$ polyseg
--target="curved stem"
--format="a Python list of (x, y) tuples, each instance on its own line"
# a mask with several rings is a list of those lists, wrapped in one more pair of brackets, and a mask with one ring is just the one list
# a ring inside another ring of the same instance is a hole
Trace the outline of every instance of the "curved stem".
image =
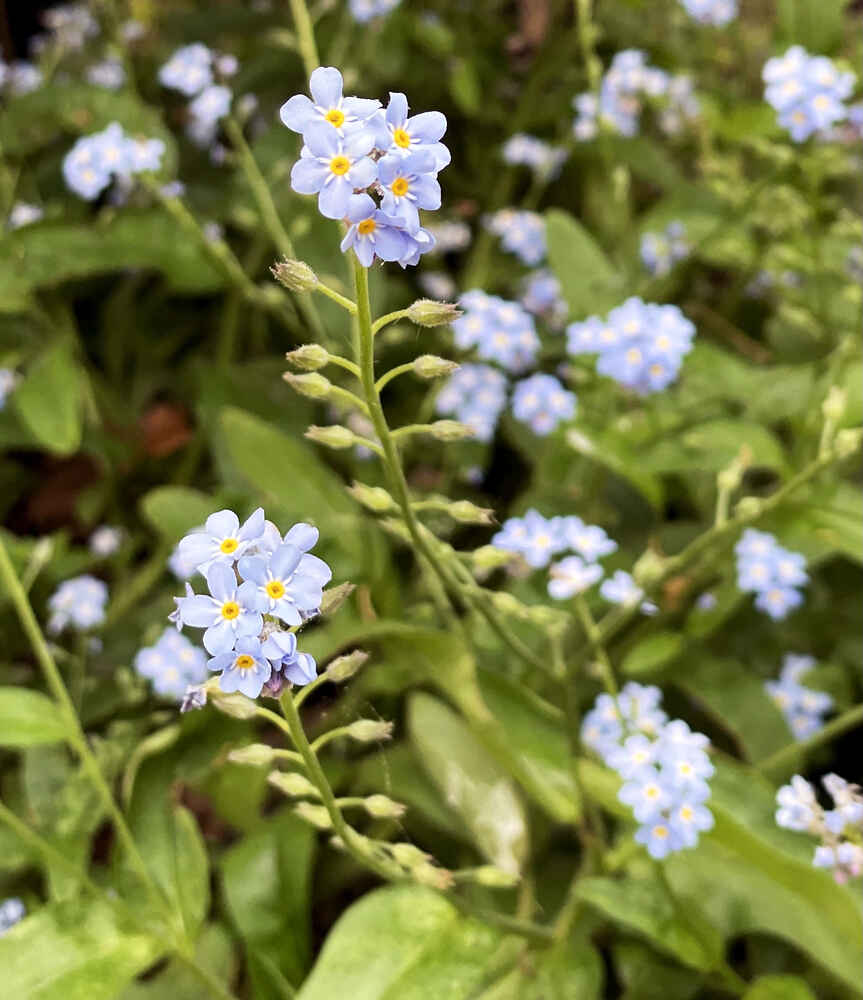
[(315, 286), (314, 291), (324, 295), (339, 305), (351, 315), (356, 315), (357, 308), (355, 303), (350, 299), (318, 280), (318, 282)]
[(378, 333), (383, 327), (402, 318), (406, 318), (409, 314), (408, 309), (402, 309), (383, 315), (373, 322), (371, 328), (373, 335)]
[(375, 384), (375, 388), (378, 393), (392, 380), (401, 375), (414, 371), (414, 362), (408, 362), (397, 366), (391, 369), (378, 379)]
[(863, 703), (847, 710), (826, 724), (817, 732), (805, 740), (790, 744), (756, 764), (759, 770), (769, 773), (780, 773), (792, 765), (800, 758), (849, 730), (863, 724)]

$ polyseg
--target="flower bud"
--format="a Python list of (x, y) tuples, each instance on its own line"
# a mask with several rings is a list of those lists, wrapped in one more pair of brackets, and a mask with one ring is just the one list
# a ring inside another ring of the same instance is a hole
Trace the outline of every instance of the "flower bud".
[(254, 718), (257, 712), (257, 707), (254, 701), (239, 693), (226, 694), (217, 687), (210, 688), (208, 684), (207, 689), (210, 700), (217, 709), (230, 717), (244, 720)]
[(742, 498), (737, 504), (735, 508), (735, 514), (743, 517), (752, 518), (756, 517), (761, 511), (763, 505), (761, 500), (756, 497), (748, 496)]
[(369, 657), (365, 651), (358, 649), (337, 658), (328, 665), (324, 673), (327, 680), (333, 683), (343, 683), (355, 675), (367, 661)]
[(324, 427), (312, 425), (306, 431), (304, 436), (315, 442), (337, 450), (349, 448), (357, 441), (356, 435), (349, 429), (341, 425), (333, 425)]
[(560, 625), (562, 620), (566, 622), (567, 616), (558, 611), (557, 609), (542, 605), (533, 605), (528, 610), (528, 616), (531, 622), (543, 628), (552, 628)]
[(825, 420), (835, 424), (842, 418), (845, 410), (847, 396), (844, 390), (835, 385), (830, 388), (826, 397), (822, 405), (822, 412)]
[(432, 327), (451, 323), (461, 315), (461, 311), (455, 304), (426, 299), (420, 299), (411, 304), (407, 311), (408, 318), (419, 326)]
[(308, 371), (315, 371), (327, 365), (330, 360), (330, 354), (325, 348), (316, 344), (306, 344), (286, 354), (286, 359), (296, 367)]
[(316, 787), (304, 776), (296, 772), (273, 771), (268, 776), (268, 783), (289, 797), (309, 797), (319, 799), (320, 795)]
[(406, 842), (389, 844), (390, 853), (396, 862), (406, 868), (410, 869), (419, 864), (429, 863), (431, 856), (414, 845)]
[(452, 518), (460, 523), (490, 525), (495, 523), (494, 510), (486, 508), (482, 508), (469, 501), (464, 500), (451, 503), (445, 508)]
[(295, 391), (304, 396), (315, 399), (325, 399), (329, 396), (332, 384), (328, 379), (317, 373), (298, 375), (285, 371), (283, 378)]
[(479, 884), (492, 888), (512, 888), (518, 885), (520, 879), (518, 873), (511, 873), (492, 865), (484, 865), (475, 869), (472, 874), (472, 880)]
[(395, 502), (387, 491), (378, 487), (371, 487), (356, 481), (348, 489), (349, 493), (366, 508), (376, 513), (382, 513), (395, 509)]
[(460, 366), (455, 362), (439, 357), (431, 355), (423, 355), (416, 358), (413, 364), (413, 369), (416, 375), (423, 378), (428, 379), (449, 375), (456, 371)]
[(438, 867), (430, 863), (422, 863), (412, 868), (411, 874), (416, 881), (421, 884), (441, 891), (451, 888), (454, 880), (452, 874), (449, 870)]
[(294, 808), (294, 812), (302, 819), (319, 829), (324, 830), (332, 828), (332, 823), (329, 815), (325, 807), (305, 802), (298, 802)]
[(320, 611), (321, 615), (331, 614), (338, 610), (344, 603), (355, 589), (355, 585), (349, 582), (345, 582), (335, 587), (329, 588), (323, 592)]
[(492, 599), (495, 607), (502, 613), (521, 618), (526, 616), (528, 609), (511, 594), (505, 591), (498, 591), (493, 594)]
[(438, 420), (428, 426), (428, 433), (438, 440), (447, 441), (453, 441), (473, 437), (475, 432), (472, 428), (460, 422), (452, 420)]
[(250, 745), (230, 751), (228, 755), (228, 759), (231, 763), (256, 766), (270, 764), (277, 756), (274, 748), (264, 744), (250, 744)]
[(490, 545), (485, 545), (475, 550), (472, 554), (473, 563), (476, 569), (481, 571), (488, 572), (506, 566), (513, 560), (514, 553), (502, 550)]
[(410, 533), (404, 523), (401, 519), (391, 518), (384, 518), (379, 523), (383, 529), (392, 535), (404, 542), (410, 544), (412, 540)]
[(367, 797), (364, 801), (364, 807), (367, 813), (374, 818), (385, 819), (399, 819), (405, 814), (407, 806), (392, 800), (386, 796), (381, 794), (376, 794)]
[(859, 428), (853, 428), (840, 431), (837, 435), (835, 441), (835, 450), (837, 455), (842, 458), (849, 457), (857, 452), (863, 443), (863, 429)]
[(365, 719), (361, 719), (346, 727), (345, 734), (359, 742), (378, 742), (391, 739), (394, 725), (390, 722)]
[(650, 588), (659, 580), (664, 570), (665, 559), (651, 549), (647, 549), (637, 561), (633, 569), (633, 578), (640, 588)]
[(270, 270), (276, 280), (290, 291), (298, 293), (313, 291), (319, 283), (316, 274), (309, 265), (299, 260), (286, 258), (276, 263)]

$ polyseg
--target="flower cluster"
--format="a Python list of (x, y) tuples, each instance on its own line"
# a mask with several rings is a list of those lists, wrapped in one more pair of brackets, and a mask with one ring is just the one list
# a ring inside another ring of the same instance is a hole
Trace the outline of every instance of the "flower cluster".
[(568, 311), (568, 305), (562, 297), (560, 283), (554, 274), (546, 269), (539, 269), (529, 274), (525, 280), (520, 300), (522, 305), (531, 313), (544, 318), (551, 327), (559, 327), (565, 321)]
[(533, 317), (520, 305), (476, 289), (464, 293), (458, 301), (464, 313), (452, 323), (456, 345), (463, 350), (475, 348), (478, 356), (483, 359), (496, 362), (509, 371), (518, 373), (533, 365), (540, 346)]
[(387, 15), (399, 5), (402, 0), (349, 0), (349, 8), (352, 16), (358, 23), (365, 23), (375, 18)]
[(597, 354), (597, 372), (611, 377), (624, 386), (644, 395), (666, 388), (676, 378), (683, 358), (691, 349), (695, 328), (677, 306), (646, 303), (639, 297), (631, 297), (610, 312), (604, 321), (594, 316), (567, 326), (568, 348), (569, 354)]
[(139, 675), (150, 680), (157, 694), (179, 701), (183, 699), (188, 687), (203, 683), (207, 675), (207, 657), (203, 651), (174, 629), (168, 627), (154, 645), (142, 648), (135, 656), (134, 666)]
[(517, 383), (514, 388), (512, 410), (516, 419), (529, 425), (533, 432), (541, 436), (549, 435), (561, 421), (569, 420), (573, 417), (576, 409), (576, 395), (565, 389), (554, 375), (537, 373)]
[(6, 934), (12, 927), (23, 919), (26, 914), (26, 908), (22, 900), (17, 897), (9, 897), (0, 904), (0, 937)]
[(316, 666), (312, 657), (298, 651), (294, 630), (319, 612), (323, 589), (333, 575), (326, 563), (309, 552), (318, 541), (318, 530), (308, 524), (296, 524), (283, 536), (259, 507), (242, 525), (234, 512), (225, 509), (208, 517), (205, 527), (184, 536), (177, 549), (183, 567), (191, 566), (205, 577), (209, 594), (196, 594), (188, 583), (186, 597), (175, 598), (177, 607), (171, 618), (180, 630), (184, 626), (204, 629), (203, 645), (211, 656), (207, 663), (209, 670), (220, 673), (219, 684), (224, 692), (238, 691), (254, 699), (265, 689), (275, 697), (286, 683), (305, 684), (315, 678)]
[(819, 804), (814, 787), (800, 775), (793, 776), (789, 784), (780, 788), (777, 793), (776, 823), (781, 827), (800, 832), (806, 832), (820, 838), (821, 842), (814, 850), (813, 866), (832, 870), (837, 882), (842, 883), (863, 874), (863, 846), (860, 841), (863, 830), (863, 796), (859, 787), (851, 784), (836, 774), (826, 774), (821, 781), (832, 800), (833, 808), (827, 811)]
[(802, 603), (803, 595), (798, 588), (804, 586), (808, 581), (805, 558), (802, 554), (792, 552), (782, 547), (773, 535), (753, 529), (747, 529), (735, 547), (738, 581), (738, 586), (742, 591), (756, 593), (755, 606), (775, 620), (784, 619), (788, 613)]
[(51, 614), (48, 624), (48, 631), (54, 634), (60, 633), (67, 627), (82, 631), (92, 628), (102, 623), (105, 618), (105, 608), (108, 597), (108, 588), (104, 582), (90, 575), (84, 574), (62, 582), (49, 600), (49, 607)]
[(779, 680), (765, 682), (765, 689), (782, 712), (795, 739), (804, 740), (822, 728), (824, 724), (824, 717), (833, 707), (833, 699), (825, 692), (817, 691), (806, 687), (800, 683), (800, 678), (815, 666), (815, 659), (809, 656), (796, 654), (787, 654), (784, 658)]
[(506, 404), (507, 384), (505, 376), (491, 366), (467, 363), (462, 365), (446, 382), (436, 397), (436, 412), (445, 415), (452, 415), (472, 430), (475, 437), (482, 441), (491, 441), (499, 417)]
[(537, 212), (507, 208), (496, 211), (487, 217), (485, 221), (488, 229), (500, 238), (503, 248), (516, 256), (527, 266), (534, 267), (542, 263), (546, 256), (545, 221)]
[(93, 85), (109, 90), (119, 90), (126, 81), (126, 71), (121, 61), (114, 59), (105, 59), (90, 66), (86, 72), (86, 80)]
[(681, 222), (671, 222), (662, 233), (647, 232), (643, 234), (640, 243), (640, 255), (643, 265), (650, 275), (660, 277), (670, 273), (674, 264), (688, 256), (691, 248), (685, 237), (685, 228)]
[(229, 113), (233, 97), (232, 91), (222, 81), (237, 71), (237, 61), (232, 55), (218, 55), (201, 42), (195, 42), (176, 50), (168, 61), (160, 68), (158, 76), (163, 86), (177, 91), (192, 99), (188, 107), (189, 120), (187, 130), (189, 136), (198, 146), (211, 146), (217, 134), (220, 120)]
[(425, 227), (433, 236), (435, 240), (434, 253), (443, 254), (463, 251), (470, 245), (472, 236), (470, 226), (463, 221), (453, 220), (443, 220), (439, 222), (429, 224)]
[(143, 172), (158, 170), (165, 147), (161, 139), (140, 139), (127, 136), (119, 123), (113, 122), (102, 131), (79, 138), (63, 159), (62, 170), (67, 186), (75, 193), (86, 200), (94, 200), (107, 188), (113, 179), (118, 181), (121, 186), (128, 186), (131, 176)]
[(99, 23), (89, 9), (87, 3), (73, 3), (46, 9), (41, 17), (42, 23), (48, 31), (54, 44), (67, 51), (82, 49), (87, 39), (100, 35)]
[(41, 71), (31, 63), (26, 61), (18, 61), (8, 64), (0, 58), (0, 90), (5, 90), (12, 95), (19, 96), (33, 92), (41, 86), (43, 79)]
[(738, 5), (737, 0), (681, 0), (682, 5), (693, 19), (701, 23), (719, 27), (728, 24), (738, 16)]
[(619, 800), (630, 807), (640, 825), (635, 837), (654, 859), (662, 859), (670, 853), (697, 846), (700, 833), (713, 828), (713, 816), (705, 804), (710, 795), (708, 780), (715, 771), (707, 752), (709, 741), (703, 734), (695, 732), (682, 720), (669, 721), (661, 706), (662, 693), (658, 687), (628, 682), (615, 698), (608, 694), (599, 695), (593, 708), (585, 715), (582, 726), (582, 740), (621, 776), (623, 784), (618, 794)]
[(5, 408), (8, 397), (14, 390), (19, 381), (19, 377), (17, 373), (11, 369), (7, 368), (0, 368), (0, 412)]
[(847, 109), (843, 102), (853, 91), (855, 80), (854, 73), (841, 71), (832, 60), (823, 56), (812, 56), (798, 44), (788, 49), (783, 56), (769, 59), (763, 68), (762, 77), (766, 85), (765, 99), (779, 114), (779, 125), (788, 130), (793, 141), (802, 142), (817, 133), (823, 133), (847, 115)]
[(291, 97), (280, 109), (281, 122), (304, 138), (301, 153), (291, 172), (291, 187), (300, 194), (318, 194), (318, 209), (326, 218), (343, 219), (350, 225), (341, 246), (343, 253), (352, 248), (363, 266), (369, 267), (375, 258), (405, 266), (417, 264), (420, 256), (434, 247), (434, 236), (421, 225), (419, 211), (439, 209), (442, 197), (437, 175), (450, 161), (450, 153), (440, 140), (446, 129), (446, 117), (438, 111), (409, 116), (407, 99), (403, 93), (393, 93), (385, 110), (377, 100), (343, 96), (342, 74), (333, 67), (318, 67), (310, 78), (311, 99), (302, 94)]
[(568, 155), (565, 149), (553, 146), (533, 136), (522, 133), (516, 133), (505, 142), (502, 148), (502, 156), (505, 162), (512, 165), (526, 165), (538, 176), (545, 179), (552, 179), (558, 175)]

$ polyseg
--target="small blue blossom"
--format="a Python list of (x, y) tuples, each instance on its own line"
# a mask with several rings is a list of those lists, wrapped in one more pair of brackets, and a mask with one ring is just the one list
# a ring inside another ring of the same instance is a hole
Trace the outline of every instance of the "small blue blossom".
[[(431, 223), (426, 227), (435, 239), (434, 253), (443, 254), (463, 251), (470, 245), (472, 238), (470, 226), (465, 222), (453, 220), (446, 220), (436, 223)], [(432, 296), (441, 299), (451, 298), (453, 293), (448, 291), (444, 294)]]
[(4, 84), (11, 95), (22, 96), (33, 92), (41, 87), (44, 78), (40, 69), (29, 61), (20, 60), (12, 63), (5, 67), (6, 72), (2, 74)]
[(133, 139), (127, 136), (119, 123), (113, 122), (102, 131), (79, 138), (63, 159), (62, 170), (67, 186), (75, 193), (86, 200), (94, 200), (107, 188), (113, 179), (126, 182), (129, 177), (139, 172), (158, 169), (165, 147), (160, 139)]
[(223, 562), (213, 561), (205, 574), (210, 595), (193, 595), (174, 599), (177, 605), (178, 619), (181, 624), (204, 629), (203, 643), (208, 652), (215, 655), (231, 650), (239, 637), (259, 635), (264, 621), (258, 609), (260, 602), (255, 582), (247, 581), (238, 586), (233, 568)]
[(187, 127), (188, 136), (198, 145), (202, 147), (210, 146), (216, 138), (220, 120), (230, 112), (233, 95), (231, 89), (222, 84), (212, 84), (200, 92), (188, 106), (189, 121)]
[(833, 700), (827, 693), (810, 689), (800, 683), (800, 677), (816, 665), (813, 657), (795, 654), (788, 654), (784, 657), (783, 665), (778, 681), (765, 681), (765, 689), (782, 713), (796, 740), (804, 740), (822, 728), (824, 724), (824, 716), (833, 709)]
[(492, 537), (491, 544), (498, 549), (521, 554), (530, 567), (537, 569), (547, 566), (552, 556), (564, 550), (566, 545), (561, 532), (560, 518), (548, 519), (531, 507), (522, 518), (516, 517), (507, 519), (500, 530)]
[(720, 27), (726, 25), (736, 18), (738, 14), (738, 5), (737, 0), (680, 0), (683, 6), (692, 18), (703, 24)]
[(436, 411), (441, 414), (454, 416), (473, 430), (475, 436), (482, 441), (491, 440), (500, 415), (506, 404), (506, 379), (499, 371), (487, 365), (466, 363), (461, 365), (457, 371), (446, 380), (436, 399)]
[(20, 898), (16, 897), (8, 897), (0, 905), (0, 937), (6, 934), (11, 928), (22, 920), (26, 915), (26, 906)]
[(551, 325), (555, 327), (564, 322), (569, 308), (562, 297), (560, 283), (553, 273), (545, 269), (540, 269), (529, 274), (524, 283), (520, 302), (532, 314), (543, 317)]
[(534, 267), (540, 264), (546, 256), (545, 220), (538, 213), (522, 210), (502, 209), (490, 215), (486, 221), (487, 228), (500, 238), (502, 247), (515, 255), (527, 266)]
[(788, 49), (783, 56), (771, 58), (763, 68), (762, 77), (766, 86), (764, 99), (779, 113), (779, 125), (788, 130), (793, 142), (803, 142), (815, 133), (825, 133), (836, 123), (846, 117), (847, 109), (844, 103), (854, 88), (855, 78), (853, 73), (841, 71), (834, 62), (823, 56), (812, 56), (798, 44)]
[(675, 263), (687, 257), (691, 250), (685, 238), (685, 229), (680, 222), (671, 222), (662, 233), (647, 232), (642, 235), (640, 246), (640, 256), (645, 268), (651, 276), (661, 277), (669, 273)]
[(157, 694), (181, 701), (188, 686), (203, 683), (207, 675), (207, 658), (203, 651), (174, 629), (168, 627), (153, 646), (143, 648), (135, 655), (134, 666), (138, 674), (150, 680)]
[(191, 532), (181, 539), (177, 550), (184, 567), (191, 566), (204, 574), (211, 565), (217, 562), (231, 564), (244, 554), (248, 548), (263, 538), (265, 531), (264, 509), (258, 507), (241, 526), (236, 514), (229, 510), (221, 510), (209, 516), (204, 529)]
[(48, 631), (56, 635), (68, 627), (81, 631), (92, 628), (102, 623), (105, 618), (105, 609), (108, 597), (108, 588), (104, 582), (90, 575), (84, 574), (62, 582), (48, 601), (51, 616), (48, 623)]
[(86, 72), (86, 78), (88, 82), (95, 86), (110, 90), (119, 90), (125, 82), (126, 76), (124, 65), (117, 59), (105, 59), (89, 67)]
[(5, 408), (9, 396), (14, 390), (19, 381), (19, 375), (11, 369), (5, 368), (0, 368), (0, 412)]
[(41, 221), (44, 216), (44, 211), (40, 206), (22, 201), (16, 201), (10, 210), (7, 222), (8, 229), (13, 230), (21, 228), (35, 223)]
[(645, 594), (637, 585), (630, 574), (622, 570), (616, 570), (612, 576), (604, 580), (600, 588), (600, 593), (603, 598), (610, 603), (625, 605), (641, 603), (641, 611), (646, 614), (654, 614), (657, 610), (656, 605), (648, 601), (641, 601)]
[(549, 435), (561, 422), (573, 418), (576, 408), (576, 395), (565, 389), (556, 377), (542, 373), (537, 373), (517, 383), (514, 388), (512, 408), (516, 419), (529, 425), (535, 434), (542, 436)]
[(586, 524), (582, 519), (574, 515), (562, 517), (561, 527), (566, 546), (575, 551), (589, 562), (593, 562), (616, 551), (618, 547), (617, 543), (599, 526)]
[(297, 545), (283, 544), (267, 558), (260, 556), (245, 556), (238, 562), (238, 570), (242, 578), (255, 584), (258, 595), (258, 610), (279, 619), (289, 626), (299, 626), (305, 619), (318, 613), (322, 597), (322, 589), (331, 577), (329, 567), (316, 557), (306, 554)]
[(291, 187), (300, 194), (319, 194), (318, 209), (327, 218), (340, 219), (346, 216), (354, 190), (369, 187), (377, 178), (377, 164), (368, 155), (374, 146), (374, 137), (364, 129), (341, 136), (328, 124), (314, 124), (307, 127), (304, 137), (305, 144), (291, 172)]
[(418, 209), (437, 210), (441, 204), (441, 190), (435, 175), (436, 164), (432, 153), (427, 150), (418, 150), (405, 155), (387, 154), (378, 163), (378, 180), (383, 190), (381, 210), (390, 216), (402, 220), (409, 232), (416, 232), (420, 225)]
[(195, 42), (176, 50), (168, 61), (159, 70), (158, 77), (163, 86), (176, 90), (188, 97), (194, 97), (213, 83), (212, 65), (214, 56), (212, 51), (203, 43)]
[(220, 672), (219, 683), (221, 690), (228, 693), (239, 692), (250, 698), (258, 698), (265, 684), (270, 678), (273, 668), (263, 652), (261, 642), (256, 636), (247, 635), (237, 638), (235, 647), (215, 654), (207, 663), (208, 669), (213, 672)]
[[(663, 814), (657, 821), (644, 824), (636, 832), (634, 839), (645, 847), (649, 854), (656, 860), (660, 860), (672, 853), (694, 844), (686, 844), (676, 827), (669, 822)], [(697, 843), (697, 832), (694, 839)]]
[(302, 686), (314, 680), (317, 675), (317, 667), (314, 658), (309, 654), (300, 652), (297, 648), (297, 641), (294, 632), (278, 631), (270, 634), (262, 645), (263, 652), (270, 662), (274, 673), (279, 673), (293, 685)]
[(805, 557), (783, 548), (772, 535), (752, 529), (747, 529), (735, 547), (739, 588), (746, 592), (754, 592), (756, 596), (755, 606), (775, 620), (780, 620), (803, 602), (803, 595), (797, 588), (805, 585), (809, 581), (805, 568)]
[(552, 564), (550, 569), (548, 587), (549, 596), (557, 600), (565, 600), (583, 592), (595, 584), (603, 575), (603, 569), (599, 564), (586, 562), (579, 556), (572, 555)]
[(441, 141), (447, 127), (446, 117), (439, 111), (424, 112), (413, 116), (408, 116), (409, 107), (405, 94), (391, 91), (388, 104), (384, 112), (374, 117), (373, 124), (376, 130), (376, 146), (386, 152), (404, 155), (409, 152), (424, 151), (430, 152), (434, 158), (437, 170), (441, 170), (450, 163), (451, 155), (448, 149)]
[(335, 67), (318, 67), (310, 77), (309, 88), (312, 98), (302, 95), (295, 95), (283, 104), (280, 110), (281, 121), (286, 127), (304, 136), (309, 127), (315, 124), (325, 124), (334, 129), (340, 137), (368, 126), (370, 117), (381, 108), (380, 101), (353, 97), (343, 97), (343, 77)]
[(365, 23), (375, 18), (387, 15), (399, 5), (402, 0), (349, 0), (349, 7), (352, 17), (359, 23)]
[(114, 554), (121, 546), (125, 537), (124, 531), (120, 528), (105, 525), (101, 525), (93, 531), (89, 539), (88, 544), (91, 552), (100, 557), (105, 558)]
[(372, 198), (367, 194), (352, 194), (349, 200), (346, 216), (349, 223), (349, 228), (341, 244), (342, 252), (353, 249), (362, 265), (369, 268), (376, 258), (385, 261), (398, 262), (406, 253), (409, 246), (402, 220), (394, 218), (378, 208)]
[(517, 303), (504, 300), (473, 289), (461, 296), (459, 303), (464, 313), (452, 323), (456, 345), (463, 350), (475, 348), (478, 356), (485, 360), (494, 361), (510, 371), (518, 373), (532, 365), (541, 346), (532, 316)]
[(510, 137), (502, 146), (502, 157), (507, 164), (528, 166), (538, 176), (548, 180), (555, 178), (560, 172), (561, 168), (567, 157), (567, 150), (553, 146), (533, 136), (522, 133), (517, 133)]

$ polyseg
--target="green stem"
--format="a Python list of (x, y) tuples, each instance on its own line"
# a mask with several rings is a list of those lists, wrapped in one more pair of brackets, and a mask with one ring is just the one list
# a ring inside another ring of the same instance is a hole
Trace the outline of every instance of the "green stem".
[(851, 729), (863, 724), (863, 703), (847, 710), (826, 724), (817, 732), (805, 740), (786, 746), (758, 763), (759, 770), (771, 774), (780, 774), (801, 758)]
[(414, 362), (408, 362), (397, 366), (391, 369), (378, 379), (375, 385), (376, 392), (380, 393), (385, 386), (394, 379), (399, 376), (414, 371)]
[(377, 334), (383, 327), (391, 323), (408, 317), (409, 313), (408, 309), (402, 309), (384, 315), (375, 320), (371, 328), (373, 334)]
[(350, 299), (318, 280), (318, 282), (315, 286), (314, 291), (321, 293), (339, 305), (351, 315), (356, 315), (357, 308), (355, 303)]
[(290, 5), (297, 35), (298, 46), (306, 74), (309, 78), (313, 72), (320, 64), (314, 33), (313, 25), (309, 11), (304, 0), (290, 0)]

